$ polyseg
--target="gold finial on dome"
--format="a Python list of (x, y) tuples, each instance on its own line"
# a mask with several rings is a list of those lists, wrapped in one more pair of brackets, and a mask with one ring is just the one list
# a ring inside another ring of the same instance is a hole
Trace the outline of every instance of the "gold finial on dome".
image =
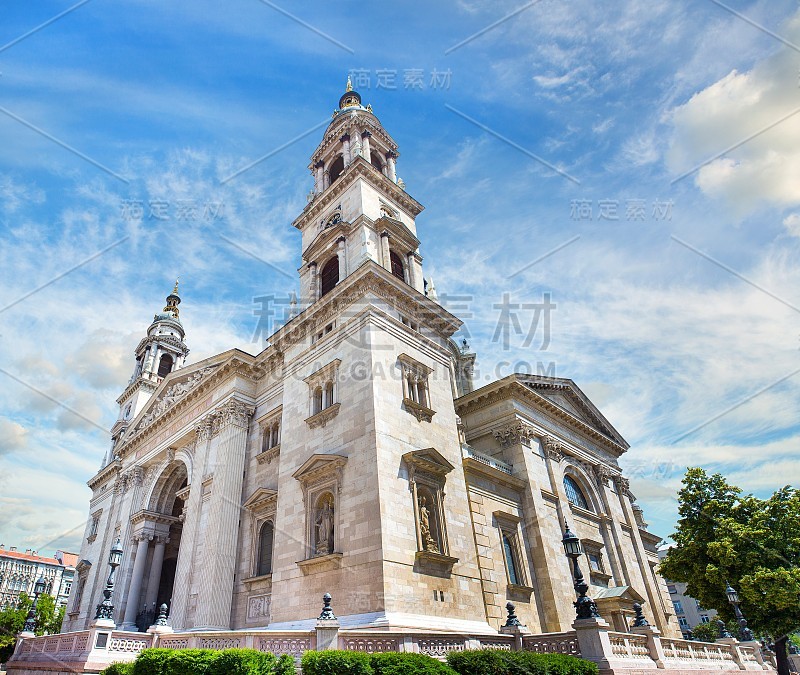
[(350, 75), (348, 75), (346, 87), (346, 92), (354, 91), (353, 90), (353, 88)]
[(180, 304), (181, 300), (178, 294), (178, 285), (179, 281), (177, 278), (171, 294), (166, 299), (166, 304), (162, 311), (163, 312), (172, 314), (175, 319), (179, 319), (179, 310), (178, 305)]

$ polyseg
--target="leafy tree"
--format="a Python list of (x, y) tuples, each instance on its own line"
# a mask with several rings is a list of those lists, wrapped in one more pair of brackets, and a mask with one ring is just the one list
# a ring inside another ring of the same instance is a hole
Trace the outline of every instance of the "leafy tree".
[(787, 652), (788, 636), (800, 627), (800, 490), (784, 487), (765, 500), (742, 494), (739, 488), (731, 485), (719, 474), (709, 475), (701, 468), (689, 468), (680, 491), (678, 530), (672, 536), (675, 543), (661, 564), (661, 574), (672, 580), (687, 583), (687, 592), (704, 606), (717, 608), (723, 620), (729, 621), (735, 617), (724, 591), (728, 582), (740, 593), (742, 611), (748, 620), (749, 627), (758, 635), (774, 637), (779, 675), (789, 675)]
[(692, 635), (697, 641), (713, 643), (719, 636), (719, 630), (715, 620), (714, 622), (701, 623), (691, 629)]
[[(691, 629), (692, 635), (696, 640), (712, 643), (716, 641), (719, 637), (719, 627), (716, 619), (706, 623), (701, 623)], [(731, 635), (736, 636), (739, 629), (738, 624), (733, 620), (726, 622), (726, 629)]]
[(17, 634), (23, 630), (26, 617), (32, 603), (31, 599), (24, 591), (20, 596), (17, 606), (10, 606), (0, 612), (0, 663), (6, 662), (13, 652)]

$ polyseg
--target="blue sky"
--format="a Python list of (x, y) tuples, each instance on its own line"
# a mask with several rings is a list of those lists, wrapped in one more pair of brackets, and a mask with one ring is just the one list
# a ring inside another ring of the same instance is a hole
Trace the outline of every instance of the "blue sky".
[[(800, 469), (798, 322), (800, 267), (800, 19), (796, 1), (643, 1), (375, 3), (162, 2), (93, 0), (83, 3), (7, 1), (0, 10), (0, 444), (0, 543), (38, 549), (78, 548), (90, 492), (85, 485), (105, 453), (118, 397), (133, 370), (132, 351), (179, 274), (191, 362), (235, 346), (259, 352), (257, 297), (293, 291), (300, 258), (300, 236), (291, 226), (313, 184), (306, 165), (326, 122), (350, 72), (361, 73), (360, 92), (401, 147), (397, 173), (426, 209), (418, 221), (425, 271), (451, 309), (464, 319), (482, 383), (506, 374), (517, 363), (575, 379), (633, 446), (622, 461), (653, 531), (668, 536), (677, 515), (676, 490), (686, 466), (699, 464), (726, 474), (744, 489), (763, 495), (797, 479)], [(548, 294), (554, 304), (548, 339), (530, 307)], [(504, 292), (520, 310), (505, 332), (497, 329)], [(17, 40), (65, 11), (64, 16)]]

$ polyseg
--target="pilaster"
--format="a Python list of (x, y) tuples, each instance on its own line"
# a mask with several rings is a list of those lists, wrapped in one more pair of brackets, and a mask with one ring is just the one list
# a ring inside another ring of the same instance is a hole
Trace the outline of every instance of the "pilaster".
[(230, 623), (239, 529), (239, 517), (249, 421), (254, 411), (253, 407), (232, 398), (214, 412), (212, 432), (218, 434), (216, 459), (205, 539), (204, 562), (201, 571), (196, 626), (206, 629), (230, 629)]

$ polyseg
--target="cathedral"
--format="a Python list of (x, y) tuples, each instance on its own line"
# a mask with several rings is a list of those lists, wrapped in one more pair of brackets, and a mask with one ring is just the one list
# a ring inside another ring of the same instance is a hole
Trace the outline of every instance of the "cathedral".
[(292, 224), (302, 233), (299, 305), (256, 357), (235, 348), (190, 365), (177, 284), (136, 349), (133, 374), (121, 396), (109, 453), (88, 484), (92, 491), (87, 525), (63, 631), (88, 629), (105, 586), (110, 548), (119, 540), (124, 552), (114, 591), (115, 621), (123, 630), (146, 630), (164, 602), (174, 631), (298, 630), (314, 626), (323, 593), (330, 593), (342, 628), (496, 634), (506, 618), (506, 603), (513, 602), (520, 621), (534, 634), (568, 631), (575, 618), (572, 566), (561, 545), (566, 523), (582, 542), (581, 566), (600, 615), (617, 631), (627, 631), (638, 602), (663, 636), (681, 637), (667, 588), (657, 571), (659, 536), (651, 534), (617, 461), (630, 446), (572, 380), (517, 373), (476, 389), (471, 375), (476, 355), (452, 339), (462, 322), (440, 305), (425, 277), (416, 220), (423, 209), (397, 176), (398, 145), (349, 83), (308, 166), (315, 182), (307, 205)]

